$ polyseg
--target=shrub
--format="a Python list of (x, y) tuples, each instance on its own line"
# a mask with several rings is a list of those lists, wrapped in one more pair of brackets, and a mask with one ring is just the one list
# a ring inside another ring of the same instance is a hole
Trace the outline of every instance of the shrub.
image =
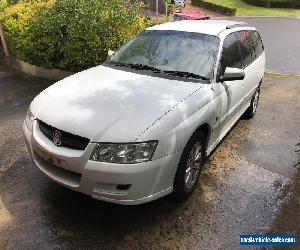
[(132, 1), (130, 2), (123, 0), (54, 0), (50, 0), (46, 2), (38, 1), (31, 3), (20, 3), (11, 6), (6, 9), (1, 18), (8, 45), (11, 53), (18, 58), (33, 64), (46, 67), (57, 68), (75, 71), (85, 69), (99, 64), (106, 60), (108, 50), (118, 48), (133, 36), (144, 29), (148, 25), (148, 21), (143, 17), (138, 14), (140, 6)]
[(0, 0), (0, 11), (2, 11), (6, 8), (8, 4), (7, 0)]
[(50, 2), (46, 3), (25, 3), (13, 5), (7, 8), (1, 15), (1, 19), (8, 46), (12, 54), (21, 59), (27, 61), (31, 63), (35, 62), (40, 61), (41, 56), (45, 55), (50, 52), (46, 51), (41, 52), (42, 49), (40, 45), (33, 50), (34, 46), (39, 42), (40, 37), (42, 37), (42, 31), (38, 30), (36, 26), (40, 19), (51, 6)]
[(175, 11), (177, 7), (177, 5), (173, 4), (168, 4), (167, 7), (168, 5), (167, 9), (168, 15), (173, 15), (173, 14)]
[(198, 6), (214, 11), (224, 15), (233, 16), (235, 16), (236, 12), (236, 9), (227, 7), (225, 6), (220, 5), (209, 2), (208, 2), (201, 0), (192, 0), (192, 4), (196, 6)]
[(11, 5), (19, 3), (33, 3), (42, 2), (46, 2), (50, 0), (7, 0), (8, 5)]

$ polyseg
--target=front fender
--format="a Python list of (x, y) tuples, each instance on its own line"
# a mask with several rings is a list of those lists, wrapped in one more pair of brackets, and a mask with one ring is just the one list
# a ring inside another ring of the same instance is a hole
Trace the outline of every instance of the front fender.
[(138, 138), (138, 141), (157, 140), (159, 141), (156, 151), (153, 157), (153, 160), (161, 158), (178, 152), (182, 152), (189, 139), (198, 128), (205, 123), (212, 127), (216, 118), (216, 109), (213, 100), (213, 91), (209, 84), (195, 93), (159, 120), (154, 124)]

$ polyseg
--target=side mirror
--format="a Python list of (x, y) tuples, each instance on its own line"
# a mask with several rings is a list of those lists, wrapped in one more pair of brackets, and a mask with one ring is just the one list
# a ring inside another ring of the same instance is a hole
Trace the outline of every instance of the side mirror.
[(111, 50), (108, 50), (108, 58), (110, 58), (114, 55), (115, 51)]
[(226, 81), (243, 80), (245, 77), (245, 73), (243, 69), (236, 68), (226, 67), (224, 74), (220, 77), (220, 81), (222, 82)]

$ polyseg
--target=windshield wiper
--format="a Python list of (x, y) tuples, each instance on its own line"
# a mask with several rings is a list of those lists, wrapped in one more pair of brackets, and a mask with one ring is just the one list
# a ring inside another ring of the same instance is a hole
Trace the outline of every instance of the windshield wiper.
[(163, 71), (159, 69), (148, 65), (140, 64), (128, 64), (131, 68), (139, 70), (148, 70), (152, 71), (156, 73), (160, 73)]
[(199, 75), (194, 73), (181, 71), (177, 71), (165, 70), (167, 71), (162, 71), (165, 73), (169, 75), (177, 76), (181, 77), (186, 78), (198, 79), (205, 80), (209, 81), (210, 79), (207, 77)]
[(163, 70), (147, 65), (142, 64), (124, 63), (120, 62), (110, 61), (109, 63), (113, 64), (117, 66), (122, 66), (127, 67), (138, 70), (149, 70), (155, 73), (159, 73), (175, 76), (192, 79), (199, 79), (209, 81), (211, 80), (207, 77), (199, 75), (194, 73), (181, 71)]
[(130, 67), (130, 65), (126, 63), (119, 62), (113, 61), (108, 61), (109, 64), (112, 64), (116, 66), (121, 66)]
[(141, 64), (125, 63), (118, 62), (112, 61), (108, 62), (110, 63), (117, 66), (122, 66), (127, 67), (138, 70), (148, 70), (152, 71), (156, 73), (162, 73), (163, 71), (157, 68), (147, 65)]

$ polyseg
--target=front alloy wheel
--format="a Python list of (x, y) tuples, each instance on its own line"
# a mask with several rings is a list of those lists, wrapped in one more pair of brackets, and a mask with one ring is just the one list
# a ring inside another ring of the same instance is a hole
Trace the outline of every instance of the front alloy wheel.
[(176, 200), (181, 201), (187, 199), (192, 193), (197, 185), (205, 158), (205, 137), (202, 132), (196, 132), (190, 139), (185, 148), (182, 154), (174, 180), (173, 191), (173, 195)]
[(193, 147), (190, 153), (187, 163), (187, 167), (185, 173), (185, 188), (187, 189), (191, 189), (195, 183), (199, 174), (200, 170), (200, 166), (202, 158), (202, 146), (200, 142), (197, 142)]

